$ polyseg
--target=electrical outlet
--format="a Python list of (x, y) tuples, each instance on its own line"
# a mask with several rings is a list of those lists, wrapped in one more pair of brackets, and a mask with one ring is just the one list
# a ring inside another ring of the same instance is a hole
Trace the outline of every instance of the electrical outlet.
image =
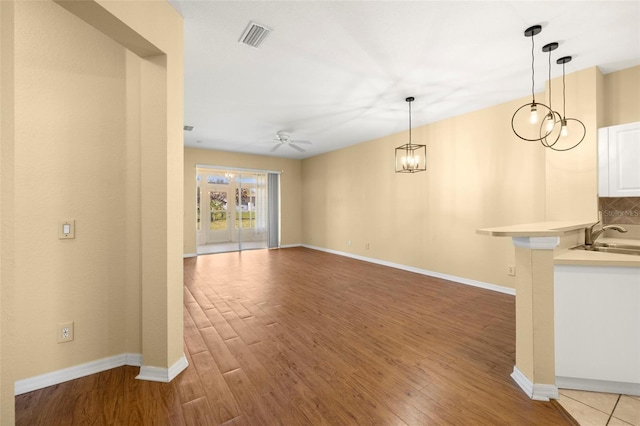
[(59, 323), (57, 330), (57, 342), (62, 343), (72, 341), (74, 338), (74, 322), (68, 322), (64, 323)]
[(369, 250), (370, 248), (370, 243), (366, 243), (365, 246), (365, 250)]
[(514, 265), (508, 265), (508, 275), (511, 276), (515, 276), (516, 274), (516, 269)]
[(350, 248), (352, 243), (351, 241), (352, 240), (348, 240), (347, 243), (347, 244)]

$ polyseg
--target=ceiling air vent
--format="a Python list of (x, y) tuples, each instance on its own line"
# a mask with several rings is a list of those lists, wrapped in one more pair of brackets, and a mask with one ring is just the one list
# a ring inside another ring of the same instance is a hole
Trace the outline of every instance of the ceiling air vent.
[(272, 31), (270, 28), (261, 25), (251, 21), (241, 36), (239, 42), (250, 46), (256, 48), (258, 48)]
[(185, 125), (183, 128), (184, 131), (192, 131), (194, 127), (193, 126)]

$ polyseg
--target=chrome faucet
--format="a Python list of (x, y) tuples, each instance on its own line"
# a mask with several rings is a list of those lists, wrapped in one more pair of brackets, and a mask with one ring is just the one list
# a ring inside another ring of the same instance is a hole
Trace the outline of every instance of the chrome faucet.
[(616, 225), (610, 225), (602, 226), (602, 228), (598, 230), (594, 230), (595, 226), (601, 222), (597, 222), (585, 229), (585, 245), (590, 246), (594, 244), (598, 237), (608, 229), (612, 229), (622, 233), (626, 233), (627, 229), (623, 227)]

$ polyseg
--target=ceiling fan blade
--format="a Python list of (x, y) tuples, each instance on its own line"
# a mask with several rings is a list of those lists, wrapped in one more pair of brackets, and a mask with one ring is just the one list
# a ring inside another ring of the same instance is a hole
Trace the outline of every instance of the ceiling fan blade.
[(282, 144), (281, 142), (277, 144), (269, 151), (271, 152), (275, 152)]
[(289, 142), (300, 144), (312, 144), (312, 142), (305, 140), (292, 140)]
[(306, 152), (306, 150), (298, 146), (293, 144), (294, 143), (289, 143), (289, 146), (294, 149), (300, 152)]

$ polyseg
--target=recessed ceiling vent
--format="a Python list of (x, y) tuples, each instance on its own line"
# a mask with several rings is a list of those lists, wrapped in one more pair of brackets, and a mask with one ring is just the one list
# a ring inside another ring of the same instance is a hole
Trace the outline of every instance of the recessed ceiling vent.
[(251, 21), (241, 36), (239, 42), (250, 46), (256, 48), (258, 48), (272, 31), (271, 29), (262, 25), (252, 22)]

